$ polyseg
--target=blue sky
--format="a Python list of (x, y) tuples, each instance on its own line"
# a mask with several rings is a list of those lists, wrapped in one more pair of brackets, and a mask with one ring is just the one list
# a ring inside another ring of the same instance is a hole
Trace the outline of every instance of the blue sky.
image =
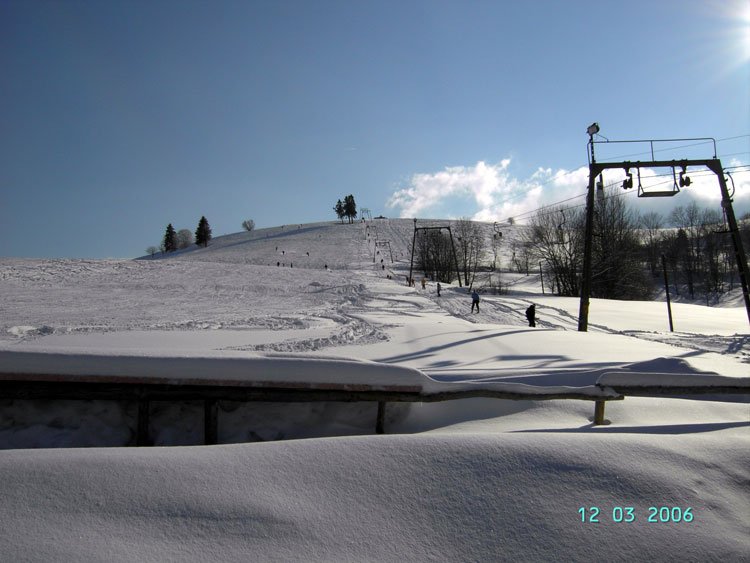
[[(737, 1), (415, 1), (68, 1), (0, 1), (0, 231), (3, 256), (46, 257), (134, 257), (159, 244), (167, 224), (194, 230), (204, 214), (216, 235), (239, 231), (243, 220), (253, 218), (257, 227), (335, 219), (333, 204), (350, 193), (375, 215), (504, 219), (585, 191), (587, 126), (596, 120), (610, 140), (715, 137), (725, 167), (750, 164), (750, 3)], [(750, 174), (736, 168), (737, 206), (750, 212)], [(717, 204), (715, 182), (693, 197)]]

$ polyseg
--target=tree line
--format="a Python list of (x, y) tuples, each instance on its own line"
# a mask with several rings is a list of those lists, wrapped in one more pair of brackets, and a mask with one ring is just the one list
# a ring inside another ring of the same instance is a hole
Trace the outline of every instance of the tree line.
[[(723, 213), (714, 209), (702, 209), (695, 202), (674, 208), (667, 217), (655, 212), (640, 215), (627, 206), (621, 198), (610, 192), (604, 197), (598, 198), (595, 205), (592, 246), (592, 268), (591, 291), (593, 297), (616, 299), (646, 300), (652, 298), (657, 287), (662, 287), (665, 267), (670, 283), (670, 290), (677, 295), (685, 294), (692, 299), (705, 298), (707, 302), (739, 284), (735, 254)], [(545, 285), (556, 294), (579, 297), (584, 249), (585, 214), (584, 208), (556, 207), (539, 211), (533, 216), (523, 239), (515, 245), (513, 262), (520, 271), (541, 268)], [(744, 246), (750, 243), (750, 217), (745, 216), (739, 225)]]
[[(591, 295), (598, 298), (632, 300), (649, 300), (663, 287), (665, 267), (672, 294), (710, 301), (740, 284), (733, 244), (722, 211), (714, 209), (702, 209), (695, 202), (675, 208), (667, 217), (655, 212), (638, 215), (613, 189), (596, 199), (593, 225)], [(545, 291), (564, 296), (580, 296), (584, 254), (585, 210), (583, 206), (571, 207), (558, 206), (537, 211), (523, 229), (521, 236), (510, 243), (511, 267), (522, 273), (541, 272)], [(415, 266), (428, 278), (450, 284), (460, 275), (465, 286), (469, 287), (475, 283), (479, 271), (491, 272), (497, 266), (502, 234), (491, 234), (478, 223), (463, 218), (450, 223), (451, 231), (445, 227), (417, 231), (414, 250)], [(746, 214), (738, 223), (745, 248), (750, 248), (750, 214)]]

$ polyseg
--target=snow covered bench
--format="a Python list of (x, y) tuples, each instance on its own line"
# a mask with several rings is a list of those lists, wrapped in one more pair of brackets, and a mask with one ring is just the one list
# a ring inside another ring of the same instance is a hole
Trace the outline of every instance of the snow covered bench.
[[(750, 377), (729, 377), (712, 374), (688, 374), (618, 371), (604, 373), (597, 379), (596, 386), (604, 391), (609, 390), (624, 396), (656, 397), (661, 396), (686, 396), (702, 394), (750, 394)], [(604, 424), (604, 409), (605, 401), (596, 401), (595, 407), (594, 424)]]

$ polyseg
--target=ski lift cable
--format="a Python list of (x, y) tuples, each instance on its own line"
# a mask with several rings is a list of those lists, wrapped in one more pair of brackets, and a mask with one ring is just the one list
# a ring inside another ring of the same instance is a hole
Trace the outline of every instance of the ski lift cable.
[[(558, 206), (564, 203), (586, 196), (585, 191), (584, 193), (562, 200), (548, 204), (532, 210), (514, 216), (514, 219), (521, 219), (527, 216), (533, 215), (545, 209)], [(706, 171), (697, 171), (690, 174), (698, 177), (703, 176), (710, 176), (714, 172)], [(726, 170), (737, 170), (742, 168), (746, 168), (750, 169), (750, 164), (746, 164), (723, 168)], [(657, 174), (649, 176), (644, 176), (641, 178), (646, 179), (671, 176), (671, 172), (667, 174)], [(574, 170), (563, 175), (551, 179), (543, 183), (539, 184), (539, 186), (545, 185), (559, 178), (572, 174)], [(605, 187), (611, 187), (619, 183), (619, 181), (605, 185)], [(586, 204), (569, 207), (571, 208), (580, 207)], [(723, 140), (738, 138), (742, 136), (732, 137)], [(616, 197), (619, 197), (627, 194), (620, 194)], [(746, 170), (741, 170), (741, 172), (746, 172)], [(657, 186), (663, 184), (654, 184)], [(605, 196), (609, 198), (614, 196)], [(746, 154), (744, 153), (736, 153), (739, 154)], [(725, 156), (732, 156), (730, 155), (722, 155)], [(510, 202), (514, 201), (511, 198)], [(540, 214), (543, 216), (546, 214)]]
[[(517, 216), (515, 218), (521, 218), (552, 207), (556, 207), (561, 204), (581, 197), (585, 197), (585, 193), (554, 203), (546, 205)], [(698, 177), (712, 176), (715, 174), (710, 171), (699, 171), (691, 173), (691, 176)], [(613, 194), (607, 195), (603, 199), (609, 199), (615, 197), (622, 197), (634, 192), (624, 191)], [(671, 173), (647, 176), (643, 176), (642, 179), (649, 179), (663, 177), (672, 177)], [(651, 188), (672, 183), (671, 179), (648, 186)], [(725, 168), (724, 170), (735, 170), (741, 168), (750, 168), (750, 165), (742, 165), (738, 166)], [(604, 185), (605, 189), (619, 185), (619, 180)], [(539, 213), (540, 216), (544, 216), (557, 213), (560, 209), (554, 209), (547, 213)], [(567, 209), (574, 209), (580, 207), (584, 207), (586, 203), (565, 208)], [(745, 169), (740, 172), (747, 172)]]

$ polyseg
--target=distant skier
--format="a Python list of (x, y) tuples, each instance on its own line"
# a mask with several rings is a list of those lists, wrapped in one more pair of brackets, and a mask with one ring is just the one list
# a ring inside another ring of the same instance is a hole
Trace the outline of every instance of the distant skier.
[(476, 312), (479, 313), (479, 310), (480, 298), (477, 292), (474, 290), (471, 295), (472, 299), (472, 306), (471, 310), (472, 314), (474, 311), (475, 306), (476, 308)]
[(438, 281), (437, 286), (437, 293), (438, 297), (440, 297), (441, 287), (441, 285)]
[(535, 321), (536, 321), (535, 314), (535, 306), (536, 305), (532, 304), (526, 309), (526, 316), (529, 323), (529, 327), (534, 327), (536, 326)]
[(423, 291), (426, 287), (426, 283), (425, 279), (423, 279), (421, 280), (421, 284)]

